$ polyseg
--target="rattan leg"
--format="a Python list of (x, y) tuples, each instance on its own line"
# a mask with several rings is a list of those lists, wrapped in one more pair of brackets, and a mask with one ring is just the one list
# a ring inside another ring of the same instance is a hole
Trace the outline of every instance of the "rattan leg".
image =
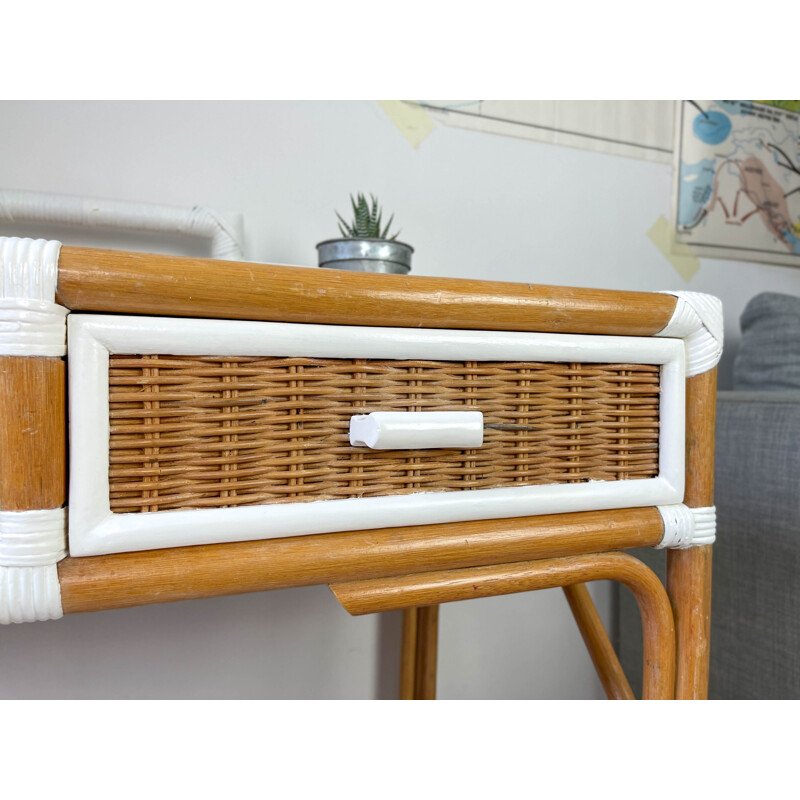
[(403, 613), (400, 682), (400, 700), (422, 699), (435, 699), (438, 638), (438, 606), (421, 607), (404, 609)]
[(635, 699), (633, 692), (585, 584), (576, 584), (563, 587), (567, 600), (608, 699), (630, 700)]
[[(58, 357), (47, 357), (11, 355), (0, 357), (0, 624), (27, 622), (61, 618), (63, 612), (57, 568), (66, 551), (66, 460), (65, 361)], [(0, 322), (4, 346), (8, 344), (7, 332), (15, 330), (14, 316), (9, 323)], [(4, 266), (0, 252), (0, 304), (3, 300), (2, 285)], [(5, 271), (6, 286), (10, 279)]]
[(438, 638), (438, 623), (439, 609), (438, 605), (422, 607), (418, 611), (418, 632), (416, 658), (415, 700), (434, 700), (436, 696), (436, 681)]
[(401, 654), (400, 682), (399, 699), (404, 700), (415, 700), (417, 648), (418, 620), (419, 608), (410, 608), (403, 611)]
[[(674, 613), (677, 652), (676, 695), (677, 699), (706, 699), (708, 694), (710, 639), (711, 583), (711, 545), (693, 547), (687, 550), (671, 550), (667, 556), (667, 589)], [(716, 368), (687, 379), (686, 439), (687, 443), (685, 504), (690, 507), (701, 508), (713, 505), (714, 445), (716, 406), (716, 381), (717, 373)]]
[(667, 585), (675, 621), (677, 657), (676, 699), (707, 699), (709, 674), (712, 546), (708, 545), (684, 550), (669, 551), (667, 558)]
[(66, 363), (60, 358), (1, 356), (0, 361), (0, 467), (0, 511), (22, 511), (58, 508), (66, 501)]

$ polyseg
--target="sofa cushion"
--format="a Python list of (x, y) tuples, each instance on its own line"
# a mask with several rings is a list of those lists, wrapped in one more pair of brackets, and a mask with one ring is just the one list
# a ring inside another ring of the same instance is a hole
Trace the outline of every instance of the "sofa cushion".
[[(713, 561), (709, 698), (714, 699), (800, 699), (800, 491), (800, 392), (781, 392), (720, 392), (717, 398), (715, 499), (717, 511), (717, 540), (713, 546)], [(637, 697), (641, 690), (642, 663), (641, 620), (635, 599), (628, 589), (618, 588), (618, 631), (620, 660)], [(629, 550), (664, 578), (666, 568), (664, 550)]]
[(800, 297), (770, 292), (765, 292), (756, 296), (749, 301), (741, 316), (742, 341), (734, 361), (733, 386), (735, 390), (773, 391), (790, 390), (800, 390)]

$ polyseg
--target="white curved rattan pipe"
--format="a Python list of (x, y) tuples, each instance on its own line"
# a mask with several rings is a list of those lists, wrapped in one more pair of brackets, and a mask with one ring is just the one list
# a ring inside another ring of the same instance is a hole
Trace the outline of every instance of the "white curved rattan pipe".
[(232, 227), (211, 210), (198, 206), (189, 208), (157, 204), (87, 198), (30, 191), (0, 189), (0, 220), (54, 223), (143, 231), (169, 232), (210, 239), (213, 259), (243, 260), (242, 248)]

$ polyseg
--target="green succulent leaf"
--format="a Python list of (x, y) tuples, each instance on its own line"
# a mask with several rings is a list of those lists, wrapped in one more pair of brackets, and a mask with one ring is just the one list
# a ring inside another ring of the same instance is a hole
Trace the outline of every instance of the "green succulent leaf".
[(336, 215), (339, 221), (339, 229), (343, 234), (345, 238), (355, 238), (356, 234), (355, 230), (336, 212)]
[(379, 210), (376, 197), (370, 194), (371, 200), (370, 224), (370, 228), (373, 232), (376, 227), (376, 221), (379, 214)]
[(356, 229), (359, 235), (368, 239), (370, 232), (370, 214), (368, 205), (365, 197), (361, 194), (358, 195), (358, 204), (356, 214)]
[(389, 238), (389, 230), (393, 221), (394, 215), (389, 218), (389, 222), (382, 229), (382, 210), (376, 197), (371, 194), (369, 203), (364, 194), (359, 192), (355, 199), (351, 193), (350, 198), (353, 215), (353, 221), (348, 224), (339, 213), (335, 211), (339, 224), (339, 229), (345, 238), (374, 238), (395, 241), (400, 231)]

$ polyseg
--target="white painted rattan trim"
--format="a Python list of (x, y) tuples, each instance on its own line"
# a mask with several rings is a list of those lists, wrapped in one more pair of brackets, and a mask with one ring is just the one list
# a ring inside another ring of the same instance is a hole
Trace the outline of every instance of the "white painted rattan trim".
[(66, 508), (25, 511), (0, 511), (0, 624), (39, 621), (59, 618), (63, 615), (56, 563), (66, 556)]
[(67, 555), (66, 526), (66, 508), (57, 509), (22, 511), (0, 511), (0, 566), (17, 567), (43, 566), (57, 563)]
[[(374, 528), (659, 505), (681, 502), (684, 490), (685, 353), (681, 342), (674, 339), (478, 331), (374, 328), (238, 321), (70, 314), (69, 321), (71, 438), (82, 446), (72, 448), (69, 510), (70, 556), (77, 556)], [(301, 356), (311, 357), (456, 360), (644, 363), (661, 365), (659, 474), (656, 478), (444, 492), (224, 508), (136, 513), (111, 513), (109, 503), (108, 454), (108, 353), (164, 354), (182, 355)]]
[(69, 310), (55, 303), (58, 259), (61, 245), (58, 241), (40, 239), (36, 240), (11, 237), (0, 237), (0, 355), (61, 357), (66, 354), (66, 332), (65, 319)]
[(712, 544), (715, 540), (716, 522), (716, 511), (714, 506), (697, 508), (692, 508), (682, 504), (657, 507), (664, 522), (664, 534), (661, 542), (656, 545), (656, 549), (670, 548), (677, 549), (685, 549), (695, 546)]
[(155, 231), (181, 234), (210, 239), (213, 259), (241, 260), (243, 254), (239, 235), (234, 226), (212, 210), (199, 206), (185, 207), (81, 197), (20, 190), (0, 190), (0, 217), (9, 221), (28, 221), (143, 231)]
[(680, 338), (684, 340), (686, 348), (686, 376), (690, 377), (710, 370), (719, 362), (723, 348), (724, 329), (722, 303), (718, 298), (704, 293), (680, 291), (663, 292), (677, 297), (675, 310), (670, 321), (664, 329), (655, 335), (661, 337)]
[(0, 624), (42, 621), (61, 618), (63, 614), (60, 590), (56, 564), (46, 566), (24, 567), (10, 567), (0, 566)]

